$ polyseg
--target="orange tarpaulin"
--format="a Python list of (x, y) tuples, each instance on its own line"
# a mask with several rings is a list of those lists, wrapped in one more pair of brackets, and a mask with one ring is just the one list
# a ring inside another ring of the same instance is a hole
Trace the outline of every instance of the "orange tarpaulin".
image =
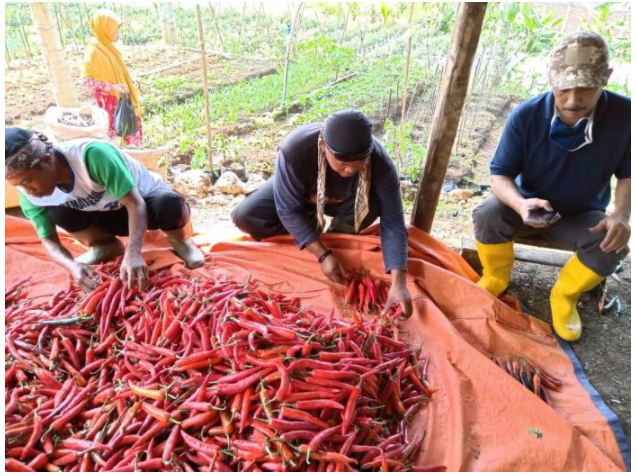
[[(414, 300), (414, 316), (401, 323), (404, 339), (416, 347), (422, 345), (423, 355), (429, 355), (428, 380), (438, 389), (433, 399), (415, 419), (411, 431), (427, 434), (417, 461), (421, 464), (444, 464), (452, 471), (620, 471), (630, 464), (630, 457), (619, 445), (625, 445), (623, 434), (607, 421), (607, 408), (596, 403), (566, 350), (554, 338), (549, 325), (531, 316), (516, 311), (516, 303), (511, 297), (504, 302), (496, 299), (474, 284), (478, 276), (459, 255), (423, 232), (412, 228), (410, 232), (408, 286)], [(212, 246), (205, 269), (188, 271), (169, 249), (160, 233), (150, 232), (144, 247), (144, 257), (157, 269), (170, 266), (173, 272), (205, 277), (224, 277), (241, 281), (249, 278), (272, 290), (297, 296), (317, 313), (327, 313), (333, 308), (347, 315), (343, 303), (343, 287), (326, 280), (313, 256), (297, 249), (290, 237), (281, 237), (258, 243), (249, 241), (217, 243)], [(64, 271), (48, 261), (30, 224), (24, 220), (5, 216), (6, 285), (30, 275), (33, 279), (30, 296), (44, 298), (63, 288), (67, 279)], [(493, 355), (518, 355), (527, 357), (564, 382), (562, 392), (551, 392), (554, 410), (512, 378), (489, 359)], [(327, 235), (321, 237), (348, 268), (366, 267), (376, 276), (385, 276), (377, 228), (371, 228), (365, 236)], [(65, 244), (76, 254), (81, 253), (81, 247), (64, 237)], [(198, 237), (200, 243), (208, 237)]]

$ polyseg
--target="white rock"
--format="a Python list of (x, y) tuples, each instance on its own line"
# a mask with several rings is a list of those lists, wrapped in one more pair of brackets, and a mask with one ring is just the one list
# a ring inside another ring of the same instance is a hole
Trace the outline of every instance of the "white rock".
[(215, 184), (215, 188), (223, 193), (234, 195), (246, 194), (245, 185), (234, 172), (226, 171), (218, 179)]
[(244, 186), (245, 193), (249, 193), (259, 188), (266, 181), (262, 174), (258, 173), (253, 174), (249, 174), (247, 182)]
[(175, 176), (173, 184), (175, 190), (183, 195), (194, 198), (203, 198), (211, 192), (212, 186), (209, 176), (203, 170), (197, 169), (194, 169), (179, 173)]
[(474, 193), (472, 190), (464, 189), (454, 189), (447, 194), (448, 198), (448, 201), (453, 202), (470, 199)]

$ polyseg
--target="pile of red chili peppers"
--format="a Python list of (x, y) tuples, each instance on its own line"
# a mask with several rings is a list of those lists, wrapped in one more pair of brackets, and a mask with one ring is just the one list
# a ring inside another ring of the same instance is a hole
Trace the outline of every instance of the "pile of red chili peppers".
[(347, 282), (345, 292), (345, 301), (352, 307), (365, 312), (373, 312), (382, 311), (384, 304), (386, 303), (389, 290), (389, 283), (378, 278), (374, 279), (363, 270), (361, 271), (349, 271), (347, 278)]
[(426, 379), (426, 361), (419, 358), (420, 351), (400, 341), (398, 327), (390, 320), (360, 315), (351, 322), (302, 309), (299, 300), (269, 292), (249, 282), (199, 281), (153, 271), (147, 290), (129, 289), (116, 277), (117, 264), (97, 268), (105, 279), (98, 288), (86, 296), (73, 284), (42, 305), (25, 298), (24, 282), (5, 291), (5, 402), (5, 469), (12, 471), (131, 471), (135, 470), (228, 471), (266, 471), (445, 470), (444, 466), (413, 466), (425, 435), (408, 438), (408, 422), (434, 391)]
[(500, 367), (529, 390), (539, 397), (550, 406), (553, 407), (552, 401), (549, 395), (548, 390), (561, 392), (563, 382), (559, 379), (524, 357), (517, 356), (499, 357), (494, 357), (491, 359)]

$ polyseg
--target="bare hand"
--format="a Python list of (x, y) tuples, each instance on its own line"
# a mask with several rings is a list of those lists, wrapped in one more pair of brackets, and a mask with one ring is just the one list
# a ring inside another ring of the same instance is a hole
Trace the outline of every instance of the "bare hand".
[(346, 280), (345, 276), (346, 276), (345, 270), (339, 260), (333, 254), (329, 254), (324, 260), (321, 264), (322, 270), (326, 277), (332, 281), (340, 284), (344, 284)]
[(532, 198), (523, 200), (519, 207), (518, 212), (521, 217), (526, 224), (534, 228), (543, 228), (549, 225), (548, 224), (536, 223), (526, 223), (532, 210), (539, 209), (543, 209), (550, 212), (554, 211), (549, 202), (549, 201), (541, 199), (535, 198)]
[(130, 254), (126, 253), (122, 262), (120, 270), (120, 278), (124, 284), (127, 284), (129, 289), (132, 289), (136, 283), (140, 291), (144, 289), (147, 283), (149, 272), (148, 266), (140, 254)]
[(122, 84), (113, 84), (111, 89), (113, 93), (114, 93), (116, 97), (121, 98), (123, 95), (128, 93), (129, 91), (127, 86)]
[(394, 304), (398, 304), (402, 307), (402, 312), (401, 316), (407, 318), (411, 316), (413, 312), (412, 298), (406, 286), (405, 282), (394, 280), (389, 291), (388, 296), (387, 303), (382, 313), (384, 317)]
[(100, 275), (92, 269), (89, 265), (77, 262), (73, 262), (71, 269), (68, 271), (71, 273), (72, 277), (78, 284), (83, 291), (89, 292), (96, 288), (99, 284)]
[(611, 215), (603, 219), (594, 227), (589, 229), (593, 233), (598, 233), (606, 231), (606, 236), (599, 246), (603, 251), (609, 253), (613, 252), (620, 253), (625, 249), (629, 241), (631, 234), (631, 227), (626, 217), (613, 215)]

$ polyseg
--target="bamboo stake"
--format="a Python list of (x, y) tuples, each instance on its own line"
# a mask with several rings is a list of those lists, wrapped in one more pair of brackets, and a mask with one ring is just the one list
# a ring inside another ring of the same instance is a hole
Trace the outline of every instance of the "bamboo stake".
[[(402, 153), (403, 135), (406, 112), (409, 84), (409, 78), (410, 62), (412, 43), (412, 37), (411, 32), (408, 34), (407, 59), (405, 69), (402, 104), (400, 124), (399, 142), (397, 156), (398, 173), (400, 174), (402, 163)], [(412, 13), (413, 11), (413, 4), (412, 2)]]
[(414, 89), (414, 93), (413, 93), (405, 114), (405, 117), (409, 117), (409, 114), (415, 98), (416, 98), (418, 92), (419, 86), (419, 81), (417, 81), (415, 86)]
[[(483, 49), (477, 60), (472, 79), (471, 89), (467, 96), (461, 117), (459, 131), (457, 135), (455, 152), (458, 153), (460, 145), (464, 136), (466, 122), (468, 117), (471, 113), (471, 102), (474, 98), (476, 85), (478, 80), (484, 54), (484, 50)], [(477, 107), (477, 106), (474, 102), (474, 106)]]
[(471, 67), (479, 40), (483, 22), (488, 2), (461, 2), (459, 6), (454, 28), (453, 38), (435, 112), (432, 130), (432, 135), (427, 148), (427, 156), (420, 182), (412, 216), (412, 225), (430, 233), (432, 227), (439, 198), (456, 134), (461, 113), (467, 92)]
[(58, 5), (57, 3), (53, 3), (53, 8), (55, 16), (57, 27), (57, 29), (61, 44), (62, 48), (66, 47), (65, 46), (63, 37), (61, 29), (59, 17), (57, 7), (58, 9)]
[[(224, 49), (223, 39), (215, 14), (212, 4), (209, 1), (208, 3), (216, 29), (218, 33), (219, 38), (222, 50)], [(219, 10), (221, 10), (221, 3), (219, 6)]]
[(288, 83), (289, 70), (290, 62), (290, 57), (292, 46), (293, 39), (296, 29), (300, 22), (300, 17), (303, 6), (303, 2), (301, 2), (298, 7), (293, 21), (290, 25), (290, 29), (287, 43), (286, 48), (286, 56), (285, 61), (284, 80), (283, 91), (281, 105), (283, 107), (285, 103), (287, 95)]
[(244, 19), (247, 2), (244, 2), (243, 7), (242, 15), (241, 18), (241, 22), (238, 36), (240, 41), (242, 41), (242, 34), (244, 23)]
[(397, 79), (396, 86), (396, 100), (395, 104), (394, 117), (397, 117), (398, 115), (398, 110), (400, 98), (400, 79)]
[[(5, 51), (8, 59), (8, 63), (9, 63), (13, 60), (12, 59), (9, 48), (8, 47), (8, 39), (5, 33)], [(8, 64), (7, 65), (8, 67)]]
[(82, 26), (80, 26), (81, 40), (83, 44), (83, 46), (86, 46), (86, 40), (84, 36), (83, 29), (83, 25), (88, 25), (89, 21), (88, 22), (88, 18), (85, 24), (84, 19), (82, 14), (82, 10), (79, 3), (76, 4), (80, 20), (80, 22)]
[(345, 34), (346, 31), (349, 18), (349, 14), (350, 12), (348, 7), (346, 14), (345, 22), (344, 25), (341, 36), (338, 43), (341, 44), (342, 44)]
[(210, 117), (209, 94), (207, 72), (207, 57), (205, 47), (205, 42), (202, 19), (201, 10), (200, 6), (196, 4), (196, 11), (199, 35), (200, 43), (202, 67), (203, 85), (203, 91), (205, 103), (206, 130), (207, 136), (207, 147), (206, 151), (211, 173), (213, 169), (212, 154), (212, 136), (210, 122)]
[(70, 34), (77, 51), (81, 50), (80, 49), (79, 44), (76, 37), (75, 32), (76, 31), (71, 28), (71, 25), (69, 21), (69, 16), (67, 11), (63, 11), (65, 7), (62, 7), (61, 5), (60, 16), (66, 25), (66, 29)]
[(30, 62), (31, 62), (32, 56), (26, 39), (24, 33), (24, 26), (20, 27), (23, 29), (19, 30), (18, 29), (18, 33), (22, 42), (24, 47), (25, 53), (29, 61)]

